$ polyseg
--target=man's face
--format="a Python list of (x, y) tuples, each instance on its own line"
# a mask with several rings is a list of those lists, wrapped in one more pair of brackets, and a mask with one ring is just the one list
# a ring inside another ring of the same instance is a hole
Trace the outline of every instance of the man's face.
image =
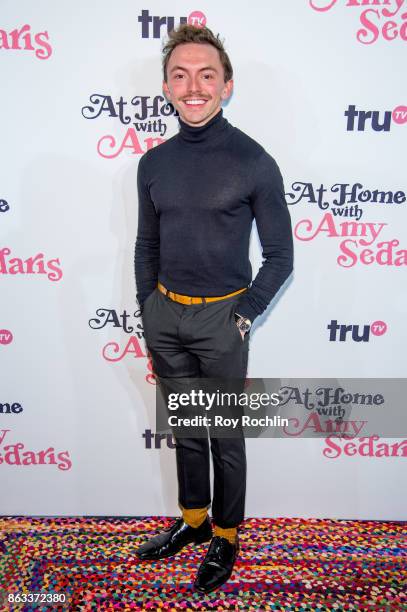
[(167, 67), (167, 82), (163, 81), (163, 90), (166, 97), (174, 106), (185, 123), (196, 127), (204, 125), (221, 109), (221, 100), (226, 100), (231, 94), (233, 86), (233, 80), (224, 83), (224, 70), (221, 63), (218, 50), (210, 44), (192, 43), (184, 43), (177, 46), (171, 54)]

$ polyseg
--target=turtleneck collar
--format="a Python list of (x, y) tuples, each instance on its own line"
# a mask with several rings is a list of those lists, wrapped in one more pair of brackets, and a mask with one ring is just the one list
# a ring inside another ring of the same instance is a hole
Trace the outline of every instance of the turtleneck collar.
[(180, 117), (178, 118), (180, 126), (179, 136), (184, 141), (191, 143), (199, 143), (210, 144), (218, 140), (218, 138), (224, 134), (230, 125), (227, 120), (223, 116), (223, 109), (221, 108), (215, 116), (202, 126), (194, 127), (184, 122)]

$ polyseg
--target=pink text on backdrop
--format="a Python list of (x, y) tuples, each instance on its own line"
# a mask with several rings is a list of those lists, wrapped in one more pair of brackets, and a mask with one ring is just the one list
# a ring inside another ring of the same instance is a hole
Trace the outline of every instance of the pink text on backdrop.
[[(148, 150), (165, 142), (165, 139), (158, 137), (149, 137), (144, 139), (143, 143), (145, 147), (143, 150), (135, 128), (129, 128), (125, 134), (122, 141), (118, 143), (113, 135), (105, 135), (97, 142), (97, 151), (100, 156), (108, 159), (115, 158), (119, 155), (126, 149), (133, 154), (142, 155)], [(108, 152), (110, 147), (112, 152)]]
[[(344, 238), (339, 244), (341, 254), (337, 258), (337, 262), (341, 267), (352, 268), (358, 263), (365, 265), (377, 264), (381, 266), (402, 266), (407, 265), (407, 250), (403, 249), (395, 250), (399, 245), (399, 240), (395, 239), (387, 241), (377, 242), (378, 237), (387, 223), (372, 222), (344, 221), (339, 223), (332, 213), (326, 213), (315, 225), (311, 219), (301, 219), (294, 228), (294, 236), (301, 241), (312, 241), (321, 234), (328, 238)], [(363, 248), (369, 246), (373, 248)]]
[(309, 4), (312, 9), (319, 12), (325, 12), (331, 9), (337, 4), (341, 4), (347, 8), (353, 9), (358, 8), (363, 9), (359, 16), (361, 27), (356, 33), (356, 37), (359, 42), (366, 45), (373, 44), (381, 37), (386, 41), (400, 40), (407, 41), (407, 11), (402, 13), (402, 9), (407, 8), (404, 0), (348, 0), (346, 2), (335, 0), (309, 0)]
[(104, 346), (102, 352), (103, 356), (106, 361), (115, 362), (122, 361), (127, 355), (131, 355), (135, 358), (148, 358), (147, 367), (150, 373), (145, 376), (146, 381), (151, 384), (156, 384), (156, 379), (152, 367), (152, 363), (149, 355), (143, 351), (138, 338), (135, 336), (131, 336), (128, 340), (126, 345), (122, 350), (118, 342), (110, 342)]
[(369, 458), (373, 457), (377, 458), (390, 457), (407, 457), (407, 439), (396, 443), (380, 442), (381, 438), (377, 435), (366, 437), (357, 438), (351, 441), (347, 438), (338, 437), (334, 434), (329, 436), (325, 440), (326, 446), (323, 451), (324, 457), (331, 459), (336, 459), (340, 457), (365, 457)]
[(3, 29), (0, 29), (0, 50), (16, 50), (35, 51), (35, 56), (39, 59), (48, 59), (52, 53), (52, 48), (48, 41), (49, 39), (48, 31), (39, 32), (32, 37), (31, 28), (30, 24), (25, 24), (19, 29), (16, 28), (9, 32)]
[(62, 277), (63, 273), (60, 265), (60, 260), (57, 258), (48, 260), (44, 260), (44, 253), (39, 253), (34, 256), (24, 259), (18, 257), (8, 258), (11, 253), (11, 248), (5, 247), (0, 250), (0, 274), (6, 275), (29, 274), (46, 274), (49, 280), (54, 281), (59, 281)]
[(54, 447), (50, 447), (45, 450), (36, 451), (28, 450), (24, 450), (25, 446), (22, 442), (4, 445), (5, 439), (12, 430), (6, 429), (2, 429), (0, 432), (0, 466), (5, 465), (24, 467), (29, 467), (43, 465), (55, 465), (60, 470), (64, 471), (69, 470), (72, 466), (69, 451), (56, 452)]

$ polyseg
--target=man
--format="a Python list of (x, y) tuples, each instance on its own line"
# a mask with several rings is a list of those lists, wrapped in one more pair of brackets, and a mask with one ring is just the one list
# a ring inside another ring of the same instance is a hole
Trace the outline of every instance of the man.
[[(246, 375), (250, 327), (257, 316), (261, 314), (292, 271), (293, 248), (290, 219), (284, 195), (283, 181), (276, 162), (259, 144), (230, 124), (223, 116), (221, 105), (233, 92), (232, 66), (220, 40), (208, 29), (183, 25), (171, 33), (163, 52), (164, 94), (179, 113), (180, 132), (166, 142), (146, 153), (140, 160), (138, 172), (139, 222), (135, 253), (137, 297), (142, 309), (145, 337), (157, 378), (174, 381), (183, 377), (244, 379)], [(173, 555), (187, 545), (211, 540), (208, 551), (199, 569), (194, 585), (199, 592), (210, 592), (230, 578), (239, 547), (237, 529), (244, 516), (246, 465), (244, 437), (220, 438), (211, 436), (210, 445), (214, 468), (214, 490), (212, 508), (215, 530), (213, 535), (207, 511), (211, 503), (209, 472), (209, 438), (176, 438), (176, 453), (179, 501), (182, 515), (173, 525), (141, 546), (137, 552), (140, 559), (155, 560)], [(248, 253), (253, 218), (255, 218), (265, 260), (253, 282)]]

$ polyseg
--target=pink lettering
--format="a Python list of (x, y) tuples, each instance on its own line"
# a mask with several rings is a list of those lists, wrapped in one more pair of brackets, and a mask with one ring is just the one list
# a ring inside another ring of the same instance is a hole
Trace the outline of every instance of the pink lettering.
[(37, 49), (34, 54), (40, 59), (47, 59), (51, 56), (52, 52), (51, 45), (47, 42), (49, 39), (48, 31), (44, 31), (36, 34), (34, 38), (35, 42), (43, 49)]
[[(335, 5), (337, 0), (331, 0), (327, 5), (323, 6), (319, 6), (315, 4), (314, 0), (309, 0), (309, 3), (311, 7), (312, 8), (316, 11), (323, 12), (329, 10)], [(355, 0), (351, 0), (353, 1)]]
[(24, 274), (25, 272), (24, 265), (22, 259), (18, 258), (11, 258), (9, 262), (9, 266), (8, 273), (11, 274)]
[[(32, 274), (36, 273), (37, 272), (43, 274), (45, 273), (45, 268), (43, 258), (44, 258), (44, 254), (42, 253), (38, 253), (35, 257), (31, 257), (24, 261), (27, 265), (27, 273)], [(36, 264), (38, 270), (34, 270), (34, 264)], [(10, 262), (11, 263), (12, 259)]]
[(33, 47), (31, 28), (30, 24), (24, 24), (21, 28), (12, 30), (9, 34), (4, 30), (0, 30), (0, 48), (10, 50), (22, 50), (35, 51), (35, 56), (40, 59), (48, 59), (52, 53), (51, 45), (47, 41), (50, 39), (47, 31), (40, 32), (34, 35), (34, 41), (39, 48)]
[(351, 456), (356, 454), (357, 452), (356, 444), (351, 442), (344, 444), (344, 446), (343, 451), (345, 455)]
[[(142, 148), (136, 132), (135, 128), (129, 128), (126, 132), (121, 144), (116, 150), (116, 151), (110, 154), (102, 151), (102, 146), (106, 145), (112, 149), (116, 147), (117, 143), (113, 135), (105, 135), (98, 141), (97, 148), (98, 154), (107, 159), (111, 159), (117, 157), (125, 149), (130, 149), (132, 153), (141, 155), (145, 152)], [(166, 140), (158, 137), (156, 138), (145, 138), (144, 142), (148, 150), (164, 142)]]
[[(382, 442), (378, 443), (381, 438), (377, 435), (373, 435), (368, 437), (362, 437), (352, 442), (343, 442), (343, 439), (338, 438), (338, 442), (333, 441), (336, 436), (330, 436), (325, 439), (326, 448), (321, 452), (326, 458), (335, 459), (343, 455), (350, 457), (357, 455), (364, 457), (407, 457), (407, 440), (402, 440), (401, 442), (390, 445)], [(340, 444), (343, 443), (343, 447)]]
[[(340, 247), (341, 255), (338, 255), (337, 262), (341, 267), (350, 268), (356, 265), (359, 261), (366, 266), (375, 263), (381, 266), (398, 266), (407, 265), (407, 250), (403, 249), (395, 251), (395, 247), (399, 246), (399, 240), (394, 239), (389, 241), (384, 241), (376, 244), (378, 250), (364, 249), (360, 251), (359, 255), (354, 251), (358, 249), (359, 245), (356, 240), (347, 239), (341, 242)], [(359, 243), (363, 245), (366, 242), (361, 239)]]
[(10, 32), (10, 36), (12, 40), (12, 49), (21, 49), (20, 44), (20, 38), (24, 38), (24, 48), (27, 50), (35, 50), (31, 43), (31, 37), (29, 32), (30, 28), (30, 25), (26, 24), (19, 30), (16, 29)]
[(68, 451), (64, 451), (59, 453), (58, 453), (57, 457), (60, 462), (59, 464), (58, 462), (58, 469), (65, 471), (65, 470), (69, 470), (72, 466), (72, 462)]
[(342, 452), (342, 450), (340, 446), (333, 441), (334, 436), (330, 436), (325, 439), (326, 446), (328, 447), (323, 450), (323, 455), (328, 458), (334, 459), (340, 456)]
[(6, 429), (8, 430), (0, 430), (0, 445), (2, 444), (5, 438), (7, 433), (11, 431), (11, 430)]
[[(366, 26), (357, 31), (357, 40), (363, 44), (373, 44), (378, 39), (379, 35), (379, 29), (370, 21), (368, 17), (368, 13), (372, 13), (376, 14), (379, 19), (380, 17), (379, 11), (372, 9), (368, 9), (361, 13), (360, 18), (361, 25)], [(369, 33), (371, 33), (371, 37), (369, 39)]]
[(102, 142), (104, 146), (105, 141), (112, 150), (116, 147), (116, 141), (113, 135), (105, 135), (98, 141), (97, 148), (98, 154), (107, 159), (111, 159), (116, 157), (126, 148), (132, 149), (132, 154), (143, 154), (144, 152), (141, 147), (138, 139), (137, 134), (134, 128), (129, 128), (126, 133), (124, 137), (121, 145), (116, 152), (110, 154), (102, 152)]
[(10, 254), (12, 250), (6, 247), (0, 250), (0, 273), (5, 274), (9, 273), (8, 272), (7, 267), (6, 260), (5, 256)]
[[(136, 336), (131, 336), (123, 351), (120, 354), (120, 347), (118, 343), (114, 342), (109, 343), (104, 347), (102, 353), (105, 360), (112, 362), (116, 362), (121, 360), (128, 354), (133, 354), (134, 358), (146, 357), (146, 356), (141, 347), (139, 341)], [(118, 357), (108, 357), (108, 351), (112, 349), (113, 353), (118, 355)]]
[(378, 440), (379, 440), (379, 436), (372, 436), (365, 438), (361, 438), (361, 443), (359, 447), (359, 454), (362, 456), (367, 456), (371, 457), (374, 456), (374, 442)]
[(4, 456), (0, 455), (0, 464), (5, 463), (9, 465), (20, 466), (45, 465), (57, 465), (58, 469), (63, 470), (71, 469), (72, 463), (69, 457), (69, 451), (59, 452), (56, 458), (54, 452), (55, 448), (51, 447), (46, 450), (39, 451), (38, 453), (28, 450), (22, 452), (24, 448), (24, 444), (20, 442), (10, 445), (4, 446)]
[(12, 465), (21, 465), (21, 459), (19, 451), (24, 447), (24, 443), (17, 443), (13, 445), (8, 445), (4, 447), (5, 452), (4, 459), (7, 464)]
[(407, 440), (404, 440), (400, 442), (392, 445), (391, 444), (392, 453), (391, 451), (391, 456), (399, 456), (397, 451), (401, 450), (401, 456), (403, 457), (407, 457)]
[(370, 241), (366, 239), (361, 239), (360, 243), (366, 246), (372, 244), (377, 238), (387, 223), (368, 223), (352, 221), (343, 222), (339, 224), (339, 230), (335, 225), (335, 219), (331, 213), (325, 213), (317, 227), (313, 230), (312, 220), (308, 219), (300, 220), (295, 227), (294, 232), (297, 239), (304, 241), (308, 241), (314, 239), (319, 233), (324, 232), (330, 237), (352, 236), (353, 237), (369, 235)]
[[(300, 240), (304, 241), (308, 241), (313, 239), (321, 232), (327, 232), (328, 237), (339, 237), (335, 227), (335, 223), (333, 217), (331, 213), (326, 213), (322, 218), (319, 224), (312, 234), (312, 221), (309, 219), (305, 219), (298, 222), (295, 228), (294, 232), (296, 237)], [(302, 236), (300, 230), (304, 225), (304, 233)]]
[(3, 30), (0, 30), (0, 49), (9, 49), (8, 38), (7, 32)]
[[(393, 18), (398, 14), (402, 20), (407, 19), (407, 12), (401, 14), (401, 10), (406, 0), (348, 0), (345, 7), (359, 7), (364, 9), (360, 15), (360, 22), (362, 27), (356, 32), (356, 37), (359, 42), (365, 45), (370, 45), (376, 42), (381, 34), (384, 40), (389, 41), (395, 40), (399, 37), (403, 40), (407, 40), (407, 22), (399, 23), (393, 20), (379, 22), (388, 18)], [(331, 9), (336, 4), (336, 0), (309, 0), (309, 4), (313, 10), (320, 12), (325, 12)]]
[(319, 417), (317, 413), (311, 413), (302, 425), (298, 418), (288, 418), (290, 428), (290, 425), (293, 429), (290, 432), (285, 425), (283, 429), (285, 434), (290, 437), (297, 436), (301, 435), (304, 431), (309, 429), (315, 433), (322, 433), (325, 431), (322, 425)]
[[(395, 0), (396, 8), (393, 12), (385, 8), (382, 11), (383, 16), (388, 17), (392, 17), (396, 15), (397, 14), (404, 3), (404, 0)], [(389, 2), (385, 2), (385, 4), (389, 4)], [(404, 15), (402, 15), (402, 18), (404, 18)]]
[[(398, 35), (397, 27), (397, 23), (393, 21), (389, 21), (384, 24), (384, 25), (382, 29), (382, 34), (384, 39), (389, 41), (395, 39)], [(395, 32), (392, 36), (391, 32)]]
[[(47, 275), (50, 281), (57, 281), (61, 279), (63, 274), (61, 267), (60, 269), (60, 262), (59, 258), (56, 259), (52, 259), (47, 262), (48, 268), (52, 271)], [(58, 264), (59, 265), (54, 265), (54, 264)]]
[[(34, 256), (23, 260), (17, 257), (12, 258), (7, 261), (6, 256), (11, 254), (11, 249), (7, 248), (0, 249), (0, 274), (46, 274), (49, 280), (54, 281), (60, 280), (63, 274), (60, 265), (60, 260), (57, 258), (44, 262), (44, 253), (38, 253)], [(52, 272), (46, 272), (46, 264), (50, 271)]]

